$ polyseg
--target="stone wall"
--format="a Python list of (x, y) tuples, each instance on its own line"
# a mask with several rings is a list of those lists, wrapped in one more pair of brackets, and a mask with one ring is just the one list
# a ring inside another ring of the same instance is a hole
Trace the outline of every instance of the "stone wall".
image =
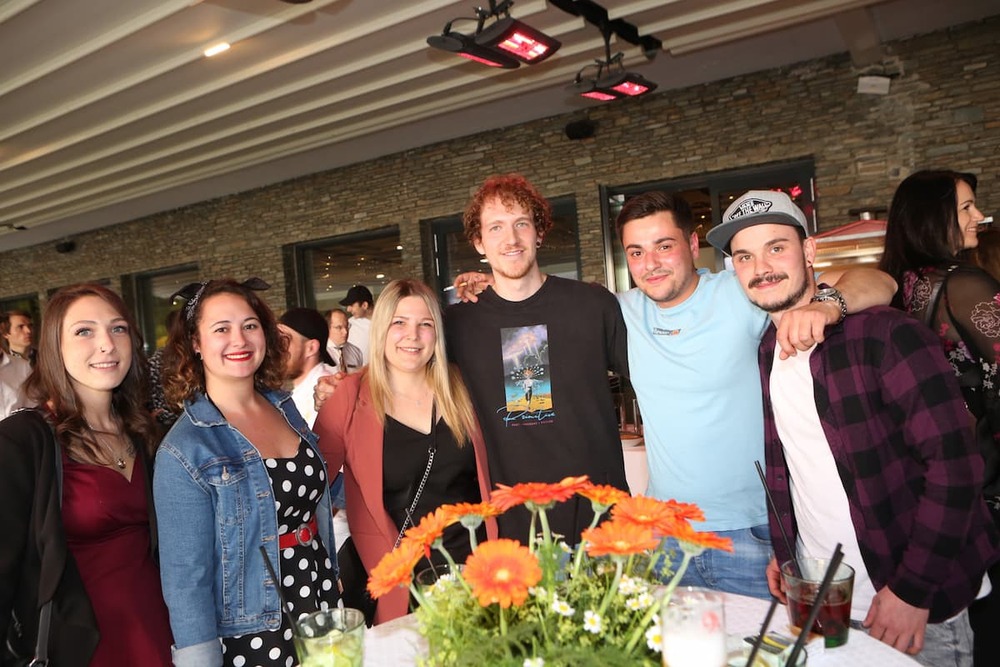
[[(875, 202), (887, 204), (897, 183), (915, 169), (947, 165), (980, 175), (979, 201), (987, 215), (1000, 209), (1000, 16), (988, 20), (887, 45), (887, 64), (897, 73), (887, 97), (856, 94), (858, 72), (845, 54), (680, 90), (667, 90), (646, 98), (596, 106), (588, 110), (433, 145), (175, 210), (76, 236), (77, 251), (58, 255), (50, 243), (0, 254), (0, 298), (36, 292), (42, 297), (51, 288), (83, 280), (109, 278), (117, 288), (123, 275), (196, 262), (203, 277), (259, 275), (276, 286), (268, 293), (274, 307), (283, 310), (287, 291), (282, 246), (391, 225), (399, 225), (405, 272), (427, 278), (428, 254), (420, 220), (458, 213), (481, 180), (496, 172), (521, 171), (548, 196), (576, 195), (584, 280), (605, 282), (599, 187), (666, 179), (808, 157), (815, 160), (818, 216), (823, 230), (851, 221), (848, 210)], [(595, 138), (571, 142), (564, 134), (565, 123), (585, 116), (598, 123)]]

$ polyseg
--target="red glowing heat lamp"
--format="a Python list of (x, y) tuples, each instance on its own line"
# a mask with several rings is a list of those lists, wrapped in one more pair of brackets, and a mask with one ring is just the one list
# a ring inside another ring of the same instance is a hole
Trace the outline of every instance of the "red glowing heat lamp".
[(427, 43), (432, 47), (453, 53), (473, 61), (492, 67), (497, 67), (507, 69), (514, 69), (519, 67), (519, 62), (508, 55), (477, 45), (471, 37), (458, 32), (448, 32), (442, 35), (435, 35), (427, 38)]
[(526, 24), (513, 18), (507, 17), (496, 22), (479, 33), (475, 38), (476, 44), (482, 47), (501, 51), (527, 64), (534, 64), (544, 60), (556, 52), (561, 47), (561, 42)]
[(596, 90), (589, 91), (580, 93), (581, 96), (584, 97), (601, 101), (610, 101), (618, 98), (616, 95), (603, 92)]
[(630, 72), (624, 72), (608, 79), (602, 80), (597, 84), (597, 88), (610, 91), (613, 91), (621, 96), (636, 97), (651, 92), (657, 88), (657, 84), (654, 83), (637, 74)]

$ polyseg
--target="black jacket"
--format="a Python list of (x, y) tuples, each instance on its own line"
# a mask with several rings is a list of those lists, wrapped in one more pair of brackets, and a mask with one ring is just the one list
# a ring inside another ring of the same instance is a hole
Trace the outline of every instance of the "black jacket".
[[(49, 656), (53, 667), (86, 667), (99, 639), (96, 621), (75, 562), (68, 551), (61, 516), (61, 506), (57, 481), (57, 462), (61, 470), (61, 453), (49, 425), (38, 411), (25, 409), (0, 422), (0, 525), (4, 537), (0, 540), (0, 617), (6, 625), (7, 644), (0, 649), (0, 663), (5, 665), (13, 659), (10, 647), (21, 657), (34, 655), (40, 607), (49, 599), (53, 600), (52, 620), (49, 635)], [(15, 626), (14, 617), (21, 623), (20, 633)]]

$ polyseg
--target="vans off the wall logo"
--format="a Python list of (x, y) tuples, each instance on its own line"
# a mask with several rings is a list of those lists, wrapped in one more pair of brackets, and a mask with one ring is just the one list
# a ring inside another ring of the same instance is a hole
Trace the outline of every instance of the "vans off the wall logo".
[(767, 212), (772, 207), (772, 202), (765, 200), (756, 198), (752, 198), (741, 203), (739, 207), (730, 214), (728, 219), (732, 220), (749, 215)]

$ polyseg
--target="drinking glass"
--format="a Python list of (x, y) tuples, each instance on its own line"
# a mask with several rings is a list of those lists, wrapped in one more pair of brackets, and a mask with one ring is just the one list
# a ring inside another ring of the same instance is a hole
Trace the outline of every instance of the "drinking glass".
[[(820, 611), (810, 631), (823, 635), (825, 648), (835, 648), (847, 643), (849, 631), (854, 578), (854, 569), (848, 565), (841, 563), (822, 602)], [(789, 621), (795, 631), (800, 631), (815, 603), (817, 594), (830, 560), (817, 558), (800, 558), (782, 563), (781, 572), (786, 590)]]
[(681, 587), (676, 589), (664, 607), (661, 615), (663, 644), (662, 648), (663, 666), (668, 667), (724, 667), (727, 661), (726, 638), (724, 619), (724, 595), (716, 591), (693, 587)]
[(295, 632), (294, 639), (301, 667), (362, 667), (365, 621), (363, 613), (359, 610), (350, 608), (335, 608), (315, 612), (299, 620)]

